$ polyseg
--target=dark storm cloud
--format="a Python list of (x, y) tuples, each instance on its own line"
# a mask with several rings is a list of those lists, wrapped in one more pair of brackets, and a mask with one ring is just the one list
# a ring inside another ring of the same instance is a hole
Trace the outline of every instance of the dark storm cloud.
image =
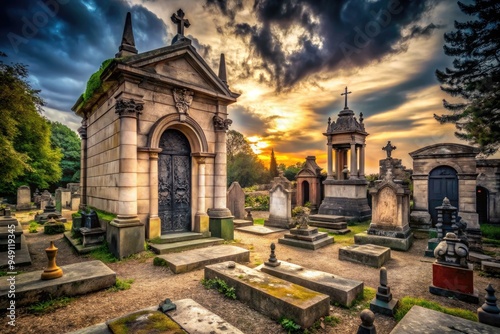
[(104, 1), (82, 0), (78, 1), (60, 0), (42, 0), (38, 1), (18, 0), (5, 3), (0, 14), (0, 49), (8, 55), (6, 62), (20, 62), (29, 65), (30, 75), (35, 87), (42, 90), (41, 94), (49, 107), (61, 110), (69, 110), (85, 88), (86, 81), (105, 59), (113, 58), (121, 41), (126, 12), (131, 11), (136, 47), (141, 52), (163, 46), (166, 38), (166, 27), (163, 21), (140, 5), (130, 6), (126, 1), (112, 0)]
[[(421, 27), (416, 24), (435, 4), (438, 0), (383, 0), (373, 1), (351, 0), (306, 0), (302, 1), (290, 0), (255, 0), (252, 8), (259, 21), (255, 27), (243, 22), (237, 22), (238, 18), (228, 14), (225, 10), (232, 1), (219, 1), (206, 1), (206, 6), (219, 9), (221, 13), (227, 15), (230, 20), (225, 28), (248, 41), (251, 52), (262, 59), (262, 64), (256, 68), (267, 70), (270, 80), (279, 88), (289, 88), (302, 80), (323, 70), (335, 70), (341, 68), (352, 68), (361, 67), (388, 56), (405, 51), (410, 40), (422, 36), (429, 36), (432, 31), (441, 27), (433, 24)], [(301, 27), (304, 31), (297, 41), (301, 47), (295, 51), (286, 50), (276, 34), (276, 30), (285, 36), (292, 27)]]
[(243, 0), (234, 0), (230, 1), (222, 0), (206, 0), (206, 3), (205, 8), (206, 8), (210, 9), (215, 7), (216, 8), (224, 15), (228, 17), (232, 21), (234, 21), (237, 12), (242, 10), (243, 8)]
[(234, 106), (229, 106), (229, 118), (233, 119), (232, 129), (243, 133), (247, 136), (251, 136), (257, 134), (261, 134), (263, 130), (267, 128), (268, 126), (267, 120), (252, 112), (246, 107), (239, 105)]

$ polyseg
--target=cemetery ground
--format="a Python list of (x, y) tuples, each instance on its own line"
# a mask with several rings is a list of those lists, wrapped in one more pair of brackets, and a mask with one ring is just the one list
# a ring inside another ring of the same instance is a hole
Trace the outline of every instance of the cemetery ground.
[[(61, 299), (17, 309), (16, 328), (11, 328), (4, 323), (1, 333), (66, 333), (108, 320), (144, 308), (157, 305), (166, 298), (174, 300), (188, 298), (192, 299), (246, 333), (288, 333), (277, 322), (251, 309), (239, 301), (226, 298), (215, 290), (208, 290), (201, 284), (203, 269), (175, 275), (166, 267), (153, 265), (154, 255), (148, 250), (121, 261), (115, 261), (104, 252), (84, 256), (76, 255), (62, 234), (46, 235), (40, 226), (37, 233), (28, 233), (28, 226), (33, 214), (26, 212), (15, 216), (22, 222), (32, 259), (32, 265), (17, 268), (21, 271), (43, 270), (47, 264), (45, 250), (53, 240), (58, 248), (57, 264), (61, 266), (101, 258), (115, 273), (122, 284), (111, 289), (77, 297)], [(359, 264), (338, 260), (339, 248), (353, 242), (353, 234), (369, 227), (366, 223), (358, 226), (349, 226), (353, 232), (344, 236), (334, 236), (335, 244), (314, 251), (291, 247), (276, 242), (285, 232), (261, 236), (235, 231), (235, 241), (230, 244), (251, 250), (249, 267), (256, 267), (269, 259), (269, 246), (273, 242), (277, 245), (276, 254), (278, 259), (343, 277), (365, 281), (365, 300), (348, 309), (331, 304), (329, 318), (317, 323), (316, 329), (310, 329), (309, 333), (356, 333), (360, 321), (359, 314), (364, 308), (369, 308), (369, 303), (379, 283), (379, 270)], [(487, 277), (479, 270), (474, 270), (474, 285), (479, 291), (480, 305), (470, 304), (453, 299), (436, 296), (429, 293), (429, 286), (432, 280), (432, 258), (423, 258), (427, 242), (427, 234), (417, 232), (415, 242), (408, 252), (391, 251), (391, 260), (386, 263), (389, 283), (394, 298), (401, 299), (406, 296), (433, 301), (445, 306), (474, 312), (484, 302), (485, 288), (490, 281), (497, 291), (500, 287), (500, 278)], [(396, 324), (395, 319), (377, 314), (375, 323), (378, 333), (389, 333)], [(500, 256), (500, 248), (484, 247), (490, 255)], [(254, 212), (254, 218), (266, 218), (267, 212)], [(71, 218), (71, 212), (65, 210), (64, 216)]]

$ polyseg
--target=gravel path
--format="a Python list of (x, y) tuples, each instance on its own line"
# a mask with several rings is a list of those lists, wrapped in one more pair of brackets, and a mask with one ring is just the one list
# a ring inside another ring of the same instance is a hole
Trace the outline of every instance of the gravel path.
[[(107, 265), (122, 279), (133, 279), (134, 282), (129, 290), (115, 292), (103, 291), (75, 298), (69, 305), (44, 315), (30, 314), (26, 308), (18, 309), (16, 328), (11, 328), (5, 324), (0, 332), (5, 333), (65, 333), (96, 324), (132, 311), (158, 304), (166, 298), (176, 299), (191, 298), (220, 316), (246, 333), (287, 333), (276, 322), (253, 310), (236, 300), (228, 300), (214, 290), (207, 290), (199, 283), (203, 276), (203, 269), (175, 276), (168, 268), (152, 266), (153, 258), (145, 252), (135, 258)], [(305, 250), (277, 244), (277, 240), (283, 233), (260, 236), (235, 231), (235, 245), (249, 249), (251, 253), (249, 266), (253, 267), (267, 260), (269, 256), (269, 244), (274, 241), (277, 245), (276, 254), (279, 259), (349, 278), (363, 280), (366, 286), (374, 288), (378, 286), (379, 270), (374, 268), (338, 260), (338, 250), (342, 245), (337, 243), (315, 251)], [(449, 306), (475, 311), (478, 306), (446, 298), (435, 296), (428, 292), (428, 287), (432, 280), (431, 261), (422, 256), (426, 247), (425, 235), (420, 235), (408, 253), (392, 251), (392, 259), (386, 264), (389, 282), (394, 299), (405, 296), (422, 297)], [(32, 254), (33, 265), (22, 269), (28, 271), (44, 269), (47, 262), (44, 250), (52, 239), (59, 250), (57, 260), (58, 265), (94, 260), (88, 256), (76, 256), (62, 235), (48, 236), (41, 233), (31, 234), (25, 229), (26, 238)], [(360, 309), (347, 309), (331, 306), (330, 315), (338, 317), (341, 322), (333, 328), (328, 326), (315, 333), (356, 333), (360, 321), (359, 316)], [(484, 289), (490, 281), (496, 289), (500, 289), (500, 279), (480, 277), (477, 270), (474, 274), (475, 284), (479, 291), (481, 305), (484, 301)], [(396, 324), (392, 318), (377, 315), (375, 324), (378, 333), (389, 333)], [(267, 213), (257, 213), (254, 217), (265, 216)]]

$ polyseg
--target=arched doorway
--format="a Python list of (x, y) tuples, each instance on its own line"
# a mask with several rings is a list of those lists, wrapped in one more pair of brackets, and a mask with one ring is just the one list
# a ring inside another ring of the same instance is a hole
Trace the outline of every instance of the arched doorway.
[(158, 214), (161, 221), (161, 234), (176, 232), (191, 231), (191, 148), (188, 139), (181, 131), (173, 129), (167, 129), (162, 135), (160, 139), (159, 146), (163, 151), (159, 153), (158, 166), (158, 193), (159, 209)]
[(437, 223), (437, 213), (435, 207), (441, 206), (445, 196), (449, 199), (452, 206), (458, 207), (458, 179), (456, 170), (448, 166), (439, 166), (431, 171), (429, 175), (428, 190), (428, 197), (429, 213), (431, 214), (433, 226)]
[(478, 214), (479, 223), (488, 223), (488, 211), (489, 193), (488, 189), (485, 188), (481, 186), (477, 186), (476, 189), (476, 211)]
[(302, 195), (303, 201), (302, 205), (307, 204), (305, 203), (310, 202), (310, 191), (309, 182), (307, 181), (303, 181), (302, 184), (302, 190), (303, 194)]

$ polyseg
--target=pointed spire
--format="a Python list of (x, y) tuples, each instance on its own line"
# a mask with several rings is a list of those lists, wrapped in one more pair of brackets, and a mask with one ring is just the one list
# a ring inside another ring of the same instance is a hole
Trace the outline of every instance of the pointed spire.
[(121, 57), (133, 55), (138, 53), (138, 51), (135, 47), (135, 42), (133, 33), (132, 24), (131, 14), (132, 13), (128, 12), (126, 18), (122, 39), (121, 45), (119, 47), (119, 52), (114, 56), (117, 58), (121, 58)]
[(221, 80), (226, 86), (227, 87), (229, 87), (227, 83), (226, 66), (225, 61), (225, 57), (223, 53), (221, 53), (220, 60), (219, 69), (219, 73), (218, 75)]

